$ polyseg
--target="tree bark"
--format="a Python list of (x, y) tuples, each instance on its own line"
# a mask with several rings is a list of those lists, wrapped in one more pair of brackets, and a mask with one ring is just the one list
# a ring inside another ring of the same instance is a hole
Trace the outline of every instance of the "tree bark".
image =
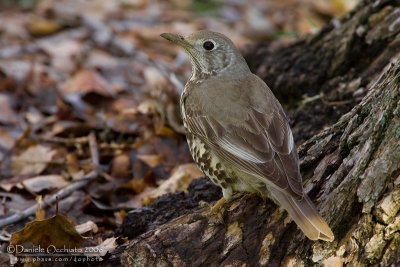
[[(400, 260), (400, 51), (400, 1), (365, 1), (339, 23), (329, 25), (318, 33), (292, 44), (283, 46), (257, 45), (247, 57), (250, 66), (271, 86), (281, 99), (298, 97), (304, 93), (329, 95), (330, 98), (340, 97), (355, 98), (357, 91), (363, 91), (361, 100), (350, 102), (355, 106), (334, 124), (307, 140), (299, 149), (305, 189), (335, 233), (335, 242), (313, 242), (307, 239), (286, 214), (271, 201), (264, 201), (255, 195), (237, 194), (232, 201), (224, 205), (220, 215), (211, 215), (207, 205), (188, 205), (169, 212), (159, 205), (153, 206), (159, 212), (156, 217), (150, 212), (152, 223), (141, 223), (141, 228), (136, 225), (142, 211), (135, 212), (136, 223), (125, 223), (120, 233), (133, 238), (120, 248), (103, 264), (107, 265), (142, 266), (308, 266), (317, 265), (340, 266), (347, 263), (353, 266), (400, 266)], [(194, 196), (195, 189), (191, 194), (181, 196), (191, 203), (198, 203)], [(170, 216), (160, 221), (163, 212)], [(130, 226), (137, 232), (127, 234)]]
[[(283, 45), (278, 42), (270, 44), (255, 44), (245, 50), (245, 57), (252, 71), (265, 80), (289, 113), (295, 139), (299, 145), (307, 140), (324, 128), (337, 122), (339, 118), (360, 102), (366, 92), (365, 88), (372, 80), (376, 80), (382, 69), (400, 51), (399, 28), (399, 0), (394, 1), (362, 1), (355, 10), (339, 21), (335, 20), (315, 34), (288, 45)], [(304, 94), (309, 98), (304, 99)], [(293, 106), (298, 107), (293, 111)]]

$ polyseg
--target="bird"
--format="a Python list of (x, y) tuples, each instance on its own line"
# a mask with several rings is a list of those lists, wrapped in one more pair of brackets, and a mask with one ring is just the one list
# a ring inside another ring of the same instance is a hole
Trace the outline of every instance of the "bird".
[(285, 209), (304, 234), (311, 240), (334, 241), (334, 236), (330, 228), (303, 189), (298, 156), (292, 132), (282, 106), (264, 81), (252, 72), (240, 52), (229, 38), (221, 33), (205, 30), (201, 30), (186, 37), (171, 33), (162, 33), (162, 37), (183, 48), (191, 61), (192, 73), (180, 97), (180, 110), (191, 155), (199, 167), (212, 182), (221, 187), (223, 196), (213, 207), (219, 208), (227, 201), (231, 200), (234, 192), (256, 193), (264, 198), (268, 197)]

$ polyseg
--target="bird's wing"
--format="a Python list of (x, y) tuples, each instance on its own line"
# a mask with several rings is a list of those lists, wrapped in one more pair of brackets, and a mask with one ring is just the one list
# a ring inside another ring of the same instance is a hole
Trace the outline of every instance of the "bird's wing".
[[(257, 103), (251, 103), (247, 106), (242, 106), (239, 112), (247, 112), (246, 119), (233, 123), (229, 120), (218, 119), (218, 116), (214, 116), (206, 109), (197, 105), (185, 105), (186, 123), (189, 131), (194, 134), (211, 147), (218, 155), (221, 160), (252, 176), (262, 180), (268, 184), (272, 184), (279, 189), (295, 197), (303, 197), (303, 192), (301, 175), (299, 171), (298, 161), (298, 157), (292, 134), (286, 117), (279, 103), (270, 91), (256, 97), (258, 103), (264, 103), (269, 106), (260, 108)], [(270, 90), (261, 79), (257, 84), (266, 88), (258, 88), (258, 90)], [(273, 99), (259, 99), (264, 96)], [(252, 88), (246, 88), (250, 94)]]

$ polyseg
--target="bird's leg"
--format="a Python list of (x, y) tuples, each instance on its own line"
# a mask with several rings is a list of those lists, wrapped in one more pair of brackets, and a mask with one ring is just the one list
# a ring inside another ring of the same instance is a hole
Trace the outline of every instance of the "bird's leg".
[(220, 211), (224, 204), (230, 200), (232, 199), (232, 190), (229, 186), (228, 188), (224, 188), (222, 189), (223, 197), (216, 202), (211, 208), (211, 209), (210, 213), (213, 215), (220, 215)]
[(211, 209), (210, 213), (213, 214), (218, 214), (223, 205), (227, 202), (225, 198), (223, 197), (219, 199), (211, 208)]

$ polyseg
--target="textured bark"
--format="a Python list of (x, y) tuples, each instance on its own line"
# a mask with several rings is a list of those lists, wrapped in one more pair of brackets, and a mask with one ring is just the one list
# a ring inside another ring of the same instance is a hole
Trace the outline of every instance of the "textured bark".
[[(280, 209), (271, 201), (265, 201), (255, 195), (236, 194), (234, 200), (224, 205), (219, 215), (210, 214), (208, 205), (185, 205), (184, 211), (171, 217), (171, 211), (163, 210), (170, 216), (161, 223), (141, 225), (141, 230), (129, 235), (132, 239), (125, 245), (120, 247), (104, 264), (108, 265), (141, 266), (305, 266), (348, 263), (352, 266), (400, 266), (400, 64), (400, 5), (399, 1), (365, 1), (337, 27), (329, 26), (316, 35), (288, 46), (276, 48), (275, 59), (282, 58), (275, 67), (268, 57), (259, 57), (261, 52), (271, 53), (271, 47), (259, 46), (255, 51), (255, 58), (262, 58), (259, 62), (247, 57), (251, 65), (272, 79), (268, 83), (278, 91), (283, 88), (305, 92), (318, 93), (320, 89), (330, 91), (350, 90), (350, 95), (354, 97), (353, 92), (363, 88), (366, 92), (360, 102), (334, 124), (308, 140), (299, 149), (302, 172), (306, 190), (335, 234), (335, 242), (313, 242), (307, 239), (288, 217), (286, 212)], [(120, 233), (127, 235), (130, 224), (125, 223)], [(191, 191), (185, 198), (190, 202), (195, 194)], [(263, 70), (261, 66), (270, 66)]]
[[(283, 45), (278, 42), (270, 44), (256, 44), (245, 50), (245, 57), (254, 73), (265, 80), (282, 104), (286, 104), (286, 108), (291, 118), (292, 128), (297, 144), (301, 144), (324, 128), (338, 121), (340, 117), (361, 101), (366, 92), (365, 88), (371, 81), (376, 79), (382, 69), (400, 50), (399, 29), (399, 1), (362, 1), (357, 8), (340, 21), (333, 21), (318, 33), (307, 37), (294, 43)], [(298, 109), (292, 110), (294, 105)], [(304, 99), (304, 94), (309, 97)]]

